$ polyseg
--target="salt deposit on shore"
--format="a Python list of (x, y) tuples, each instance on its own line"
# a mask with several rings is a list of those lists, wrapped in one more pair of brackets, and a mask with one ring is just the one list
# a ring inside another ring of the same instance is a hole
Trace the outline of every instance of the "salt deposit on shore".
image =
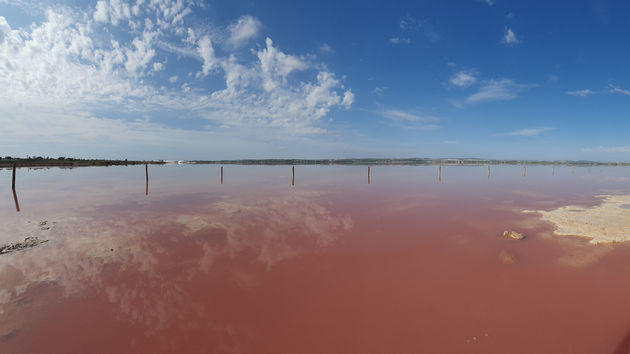
[(552, 223), (555, 227), (555, 235), (569, 235), (590, 238), (590, 244), (616, 243), (630, 240), (630, 195), (602, 195), (597, 197), (603, 199), (600, 205), (592, 207), (572, 206), (565, 206), (550, 211), (540, 210), (535, 211), (529, 210), (523, 212), (535, 212), (541, 214), (541, 219)]

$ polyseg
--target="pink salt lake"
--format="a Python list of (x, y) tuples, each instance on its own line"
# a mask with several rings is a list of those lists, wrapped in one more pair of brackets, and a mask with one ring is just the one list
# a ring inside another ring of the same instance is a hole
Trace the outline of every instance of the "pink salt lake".
[[(18, 170), (16, 194), (21, 209), (18, 213), (10, 186), (10, 170), (0, 170), (1, 180), (6, 186), (0, 194), (0, 244), (33, 236), (51, 240), (31, 249), (0, 255), (0, 353), (626, 353), (630, 345), (630, 248), (628, 244), (592, 245), (584, 238), (553, 235), (554, 226), (523, 210), (550, 210), (567, 205), (594, 206), (602, 201), (594, 197), (601, 194), (630, 195), (630, 167), (557, 167), (528, 165), (525, 178), (522, 166), (492, 166), (489, 179), (486, 167), (443, 166), (440, 182), (437, 166), (372, 166), (369, 186), (365, 166), (296, 166), (293, 186), (290, 166), (224, 166), (224, 183), (220, 181), (220, 165), (170, 165), (149, 167), (149, 188), (146, 196), (144, 166), (61, 169)], [(503, 239), (500, 234), (508, 229), (528, 234), (522, 242)]]

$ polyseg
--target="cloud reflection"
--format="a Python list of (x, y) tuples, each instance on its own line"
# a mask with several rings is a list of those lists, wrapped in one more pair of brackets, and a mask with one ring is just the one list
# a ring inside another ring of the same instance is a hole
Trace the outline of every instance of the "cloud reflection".
[(54, 284), (62, 289), (64, 296), (85, 293), (103, 294), (110, 303), (116, 306), (119, 319), (146, 326), (148, 335), (165, 328), (182, 316), (204, 316), (203, 306), (190, 300), (193, 283), (212, 270), (216, 261), (228, 262), (228, 275), (234, 278), (234, 283), (243, 288), (253, 287), (258, 281), (249, 270), (252, 264), (261, 264), (266, 271), (271, 271), (274, 265), (296, 257), (309, 249), (330, 246), (345, 232), (353, 227), (352, 219), (347, 215), (337, 216), (328, 208), (317, 202), (318, 194), (293, 192), (269, 198), (233, 199), (192, 207), (184, 214), (170, 212), (145, 214), (132, 212), (101, 215), (96, 211), (76, 211), (76, 215), (57, 219), (55, 226), (45, 236), (52, 241), (33, 249), (0, 257), (0, 313), (10, 306), (19, 306), (15, 300), (35, 285), (45, 283)]
[(354, 226), (349, 215), (336, 216), (323, 206), (311, 200), (314, 195), (309, 193), (291, 193), (285, 196), (259, 201), (223, 201), (213, 205), (207, 214), (187, 215), (180, 215), (176, 220), (186, 228), (185, 235), (201, 235), (217, 232), (225, 234), (225, 244), (214, 250), (215, 252), (233, 254), (248, 249), (256, 249), (258, 262), (263, 263), (268, 271), (278, 262), (292, 258), (300, 254), (303, 247), (308, 247), (310, 242), (322, 247), (328, 246), (334, 242), (340, 233), (350, 230)]

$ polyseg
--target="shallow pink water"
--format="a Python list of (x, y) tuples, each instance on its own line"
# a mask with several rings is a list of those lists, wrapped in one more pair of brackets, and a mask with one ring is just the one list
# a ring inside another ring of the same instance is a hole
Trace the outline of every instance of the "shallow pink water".
[[(1, 195), (2, 243), (34, 234), (52, 240), (36, 248), (0, 256), (0, 353), (136, 353), (140, 352), (211, 353), (626, 353), (624, 341), (630, 330), (630, 246), (590, 246), (585, 239), (552, 236), (552, 227), (522, 209), (549, 209), (568, 204), (595, 205), (595, 194), (630, 194), (630, 169), (616, 168), (560, 168), (528, 166), (526, 178), (521, 167), (493, 166), (489, 180), (486, 167), (444, 167), (440, 184), (437, 167), (373, 167), (369, 186), (365, 167), (296, 166), (295, 186), (291, 186), (291, 167), (225, 166), (224, 184), (220, 185), (219, 166), (150, 166), (149, 196), (145, 195), (144, 167), (86, 168), (71, 170), (19, 170), (17, 192), (21, 209), (18, 214), (9, 188)], [(504, 229), (524, 231), (529, 237), (522, 241), (509, 241), (499, 237)], [(498, 257), (502, 251), (514, 257), (514, 264), (503, 264)], [(38, 221), (47, 220), (52, 229), (40, 230)]]

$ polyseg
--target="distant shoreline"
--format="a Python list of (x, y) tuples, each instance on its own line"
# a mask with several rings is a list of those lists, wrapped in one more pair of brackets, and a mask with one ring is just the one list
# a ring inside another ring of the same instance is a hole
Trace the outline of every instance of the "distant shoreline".
[(377, 165), (452, 165), (475, 166), (498, 165), (541, 165), (574, 166), (630, 166), (629, 162), (613, 162), (579, 161), (564, 160), (560, 161), (528, 160), (499, 160), (467, 158), (460, 159), (456, 158), (446, 158), (442, 159), (424, 158), (389, 159), (373, 158), (364, 158), (360, 159), (254, 159), (232, 160), (199, 160), (181, 161), (180, 164), (214, 164), (237, 165), (354, 165), (358, 166)]
[(71, 168), (78, 167), (103, 166), (123, 166), (132, 165), (155, 164), (165, 164), (165, 161), (151, 161), (129, 160), (113, 160), (91, 159), (83, 159), (65, 158), (61, 159), (41, 158), (18, 158), (14, 159), (0, 159), (0, 168), (12, 168), (14, 165), (19, 168), (24, 167), (44, 168), (51, 167)]
[(339, 165), (358, 166), (381, 165), (408, 166), (430, 165), (465, 166), (510, 165), (533, 165), (576, 166), (630, 166), (630, 162), (607, 162), (560, 160), (553, 161), (537, 160), (501, 160), (466, 158), (461, 159), (455, 158), (436, 159), (428, 158), (410, 158), (392, 159), (372, 158), (350, 159), (253, 159), (231, 160), (182, 160), (178, 161), (156, 160), (115, 160), (62, 158), (64, 159), (40, 158), (17, 158), (15, 159), (0, 159), (0, 168), (23, 167), (41, 168), (54, 167), (66, 168), (100, 166), (121, 166), (151, 164), (206, 164), (239, 165), (264, 165), (268, 166), (283, 165)]

